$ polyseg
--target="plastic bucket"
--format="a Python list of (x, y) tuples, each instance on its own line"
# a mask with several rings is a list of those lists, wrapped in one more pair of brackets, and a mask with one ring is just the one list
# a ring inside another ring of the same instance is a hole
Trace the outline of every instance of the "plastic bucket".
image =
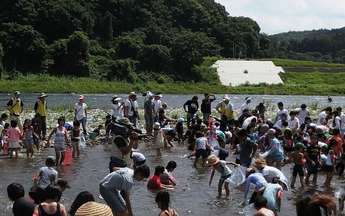
[(65, 165), (71, 165), (72, 163), (72, 157), (73, 149), (71, 148), (67, 148), (65, 152), (65, 156), (64, 160), (62, 164)]

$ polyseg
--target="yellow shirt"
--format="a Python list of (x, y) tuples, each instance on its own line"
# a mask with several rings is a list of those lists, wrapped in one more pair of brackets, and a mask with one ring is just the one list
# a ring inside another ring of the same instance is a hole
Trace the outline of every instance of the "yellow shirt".
[(40, 116), (45, 117), (46, 117), (47, 113), (46, 101), (43, 101), (43, 102), (40, 100), (37, 101), (37, 106), (36, 113), (40, 114)]

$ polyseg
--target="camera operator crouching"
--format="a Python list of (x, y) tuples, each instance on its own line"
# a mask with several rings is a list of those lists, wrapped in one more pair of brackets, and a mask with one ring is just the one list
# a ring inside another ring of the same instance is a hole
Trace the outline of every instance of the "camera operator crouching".
[(129, 160), (129, 154), (132, 148), (133, 149), (137, 149), (139, 140), (143, 138), (145, 136), (141, 134), (141, 130), (135, 128), (128, 118), (124, 117), (123, 117), (117, 122), (111, 122), (108, 126), (108, 128), (113, 137), (111, 140), (112, 149), (112, 153), (116, 156), (125, 160), (125, 161)]

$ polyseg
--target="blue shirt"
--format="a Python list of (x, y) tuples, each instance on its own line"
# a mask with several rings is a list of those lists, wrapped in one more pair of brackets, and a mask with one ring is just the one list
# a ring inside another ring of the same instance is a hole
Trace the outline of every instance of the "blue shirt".
[(253, 173), (251, 174), (250, 174), (246, 181), (246, 185), (244, 195), (244, 199), (246, 199), (250, 188), (250, 184), (252, 183), (256, 185), (255, 186), (254, 192), (258, 192), (261, 188), (266, 186), (267, 184), (267, 182), (261, 173)]

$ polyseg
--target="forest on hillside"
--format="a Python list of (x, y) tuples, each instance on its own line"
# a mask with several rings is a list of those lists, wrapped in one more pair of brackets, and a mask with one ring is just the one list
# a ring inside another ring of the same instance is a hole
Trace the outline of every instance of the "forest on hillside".
[(191, 81), (196, 82), (210, 81), (218, 82), (217, 74), (206, 67), (199, 67), (205, 56), (218, 55), (224, 57), (249, 58), (268, 57), (269, 42), (268, 36), (260, 33), (260, 26), (253, 20), (246, 17), (233, 17), (228, 14), (223, 6), (211, 0), (61, 0), (13, 0), (9, 1), (0, 1), (0, 70), (2, 79), (14, 79), (27, 74), (47, 74), (55, 76), (88, 77), (104, 80), (135, 82), (157, 81), (158, 83)]
[(269, 36), (270, 42), (270, 47), (269, 52), (271, 57), (280, 58), (300, 60), (317, 61), (340, 63), (345, 63), (345, 27), (338, 29), (332, 29), (330, 30), (324, 29), (308, 31), (301, 31), (297, 32), (293, 31)]

